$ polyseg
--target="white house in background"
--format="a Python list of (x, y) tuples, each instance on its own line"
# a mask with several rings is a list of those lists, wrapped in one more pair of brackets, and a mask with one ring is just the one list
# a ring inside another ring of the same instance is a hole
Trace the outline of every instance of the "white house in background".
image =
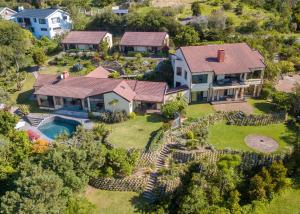
[(177, 50), (175, 55), (172, 56), (172, 64), (174, 72), (174, 90), (179, 89), (184, 92), (190, 102), (218, 102), (222, 101), (231, 102), (243, 101), (246, 96), (259, 96), (263, 82), (263, 77), (265, 65), (263, 61), (263, 58), (258, 51), (253, 50), (245, 43), (236, 43), (234, 44), (208, 45), (200, 46), (181, 47)]
[(17, 13), (17, 12), (9, 8), (5, 7), (0, 7), (0, 19), (8, 20), (12, 19), (12, 16)]
[(60, 35), (70, 31), (72, 26), (72, 24), (69, 13), (66, 12), (60, 9), (25, 9), (13, 15), (14, 21), (24, 28), (30, 30), (35, 37), (38, 38), (45, 36), (51, 39), (58, 35)]

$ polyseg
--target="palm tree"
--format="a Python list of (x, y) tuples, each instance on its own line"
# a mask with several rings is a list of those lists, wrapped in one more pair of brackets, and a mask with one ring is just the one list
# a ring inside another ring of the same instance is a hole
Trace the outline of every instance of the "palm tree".
[(118, 99), (115, 99), (111, 100), (108, 104), (111, 106), (113, 106), (113, 110), (114, 108), (113, 113), (114, 113), (116, 105), (120, 102), (119, 101)]

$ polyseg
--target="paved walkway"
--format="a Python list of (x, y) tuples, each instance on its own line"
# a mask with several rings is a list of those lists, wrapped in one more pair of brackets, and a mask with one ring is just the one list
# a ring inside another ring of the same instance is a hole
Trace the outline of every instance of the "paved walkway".
[(246, 102), (243, 102), (239, 103), (234, 103), (218, 104), (214, 104), (213, 107), (216, 111), (223, 111), (227, 112), (232, 111), (241, 111), (248, 115), (253, 114), (254, 110), (253, 111), (253, 106)]

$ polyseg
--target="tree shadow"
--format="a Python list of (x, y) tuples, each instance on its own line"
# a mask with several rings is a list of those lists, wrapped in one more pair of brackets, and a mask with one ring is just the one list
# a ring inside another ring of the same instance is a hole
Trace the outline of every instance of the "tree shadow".
[(135, 212), (140, 213), (150, 213), (150, 207), (151, 205), (145, 201), (143, 197), (142, 198), (142, 194), (138, 195), (140, 196), (134, 196), (130, 201), (133, 206), (135, 210)]
[(281, 137), (281, 139), (290, 145), (295, 145), (297, 138), (297, 133), (298, 129), (294, 121), (292, 120), (288, 120), (285, 125), (286, 125), (286, 126), (288, 130), (285, 134), (285, 135)]
[(145, 150), (148, 151), (151, 145), (151, 141), (152, 142), (154, 138), (160, 130), (159, 128), (158, 130), (156, 130), (152, 132), (151, 133), (147, 143), (145, 147)]
[(164, 118), (160, 115), (158, 114), (147, 114), (146, 117), (147, 122), (156, 123), (165, 122)]
[(257, 102), (259, 103), (255, 103), (253, 104), (255, 108), (256, 108), (264, 113), (268, 114), (269, 113), (274, 113), (275, 109), (275, 108), (274, 104), (266, 102)]

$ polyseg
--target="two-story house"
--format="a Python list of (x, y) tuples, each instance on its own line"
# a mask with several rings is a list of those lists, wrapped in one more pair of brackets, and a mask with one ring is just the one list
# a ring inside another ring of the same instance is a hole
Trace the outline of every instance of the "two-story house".
[(245, 96), (251, 96), (255, 97), (260, 95), (263, 82), (263, 78), (265, 66), (262, 55), (257, 51), (253, 50), (245, 43), (236, 43), (234, 44), (229, 44), (196, 46), (182, 47), (177, 50), (175, 55), (172, 56), (172, 64), (174, 72), (174, 86), (177, 87), (187, 86), (188, 89), (185, 94), (188, 98), (189, 102), (206, 102), (229, 101), (240, 101), (245, 99)]
[(14, 21), (24, 28), (30, 30), (35, 37), (38, 38), (45, 36), (51, 39), (58, 35), (65, 33), (71, 30), (72, 24), (69, 13), (59, 9), (24, 9), (18, 13), (13, 16)]

